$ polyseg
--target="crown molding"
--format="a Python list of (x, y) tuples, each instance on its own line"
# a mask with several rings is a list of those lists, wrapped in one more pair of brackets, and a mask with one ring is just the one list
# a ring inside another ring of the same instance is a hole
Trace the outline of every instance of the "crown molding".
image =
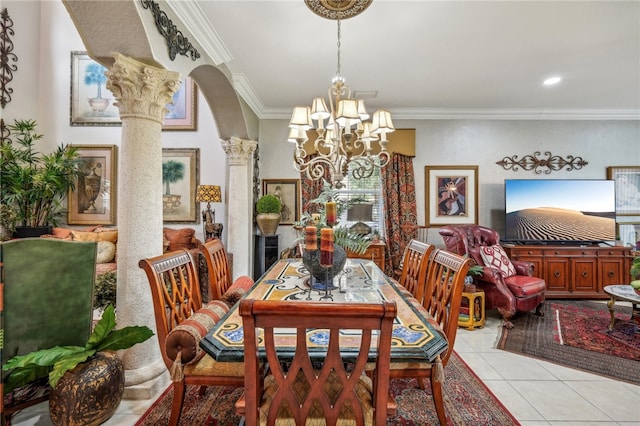
[(214, 28), (208, 20), (204, 12), (197, 2), (178, 0), (166, 0), (166, 4), (170, 7), (178, 19), (180, 19), (189, 29), (190, 36), (202, 47), (203, 53), (211, 59), (215, 65), (230, 62), (233, 58)]

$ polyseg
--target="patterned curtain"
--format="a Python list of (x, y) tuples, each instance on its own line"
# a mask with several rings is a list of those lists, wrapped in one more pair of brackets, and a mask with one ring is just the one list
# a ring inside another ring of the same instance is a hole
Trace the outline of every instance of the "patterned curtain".
[(412, 237), (413, 232), (404, 232), (408, 228), (414, 228), (417, 224), (417, 210), (415, 192), (415, 181), (412, 157), (394, 153), (388, 165), (381, 170), (385, 211), (386, 242), (387, 248), (386, 263), (385, 267), (387, 275), (394, 276), (393, 271), (398, 268), (405, 248)]
[[(319, 206), (315, 205), (309, 205), (310, 201), (318, 197), (324, 188), (324, 183), (322, 179), (314, 180), (310, 179), (305, 172), (300, 172), (301, 188), (301, 204), (302, 208), (301, 212), (316, 213)], [(329, 171), (325, 169), (325, 174), (324, 179), (330, 182), (331, 180), (331, 176)], [(306, 157), (306, 161), (318, 155), (316, 154), (312, 154)]]

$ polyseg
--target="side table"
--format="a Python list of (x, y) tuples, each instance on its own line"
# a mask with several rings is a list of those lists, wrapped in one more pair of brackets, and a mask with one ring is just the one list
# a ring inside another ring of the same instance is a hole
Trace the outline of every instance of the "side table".
[(469, 330), (473, 330), (476, 328), (482, 328), (485, 323), (485, 295), (483, 291), (477, 291), (473, 292), (463, 292), (462, 296), (460, 312), (458, 322), (458, 326), (467, 328)]
[[(637, 305), (640, 305), (640, 295), (629, 285), (609, 285), (604, 287), (604, 292), (610, 296), (610, 300), (607, 302), (607, 306), (610, 312), (611, 319), (608, 328), (609, 330), (613, 330), (615, 319), (614, 306), (616, 301), (620, 300), (632, 303), (632, 312), (631, 319), (635, 319), (640, 327), (640, 310)], [(640, 328), (636, 327), (636, 332), (640, 332)]]

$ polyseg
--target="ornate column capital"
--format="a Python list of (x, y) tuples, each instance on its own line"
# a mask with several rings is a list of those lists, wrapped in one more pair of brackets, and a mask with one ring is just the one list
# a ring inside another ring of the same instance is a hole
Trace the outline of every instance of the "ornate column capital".
[(180, 87), (179, 73), (151, 66), (118, 53), (114, 53), (115, 63), (106, 73), (108, 78), (106, 86), (113, 93), (117, 100), (115, 104), (119, 109), (121, 118), (135, 117), (152, 120), (162, 124), (168, 111), (166, 106), (172, 99), (173, 95)]
[(230, 166), (233, 165), (241, 165), (239, 166), (247, 165), (249, 157), (251, 157), (257, 146), (257, 141), (250, 141), (235, 137), (232, 137), (228, 140), (223, 140), (221, 144), (226, 154)]

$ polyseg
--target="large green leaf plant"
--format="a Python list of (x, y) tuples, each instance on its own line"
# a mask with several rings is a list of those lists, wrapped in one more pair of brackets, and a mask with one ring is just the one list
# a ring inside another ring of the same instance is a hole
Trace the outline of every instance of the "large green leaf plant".
[(147, 326), (130, 326), (120, 329), (116, 329), (115, 310), (111, 304), (105, 310), (101, 319), (96, 325), (85, 346), (57, 346), (14, 357), (7, 361), (3, 366), (3, 370), (12, 370), (4, 385), (5, 393), (38, 379), (48, 376), (48, 380), (51, 387), (55, 387), (57, 383), (67, 371), (72, 369), (79, 364), (86, 361), (100, 351), (113, 351), (127, 349), (138, 343), (142, 343), (155, 334)]

